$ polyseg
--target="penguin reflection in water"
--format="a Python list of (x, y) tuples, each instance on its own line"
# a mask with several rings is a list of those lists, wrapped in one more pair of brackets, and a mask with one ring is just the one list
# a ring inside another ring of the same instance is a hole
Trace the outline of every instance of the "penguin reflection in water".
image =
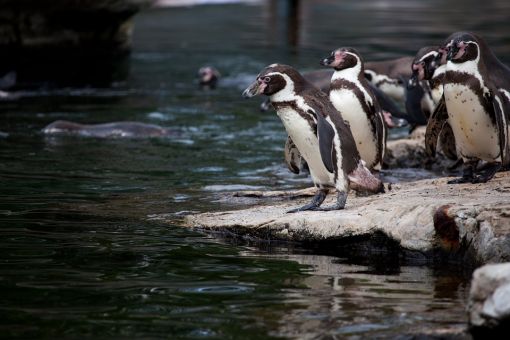
[[(269, 96), (271, 103), (276, 110), (287, 132), (308, 165), (312, 179), (318, 190), (310, 203), (288, 212), (295, 212), (309, 210), (337, 210), (345, 207), (348, 192), (350, 188), (359, 191), (375, 193), (384, 192), (383, 183), (369, 171), (360, 157), (353, 137), (349, 127), (340, 114), (333, 106), (325, 94), (306, 81), (300, 73), (290, 66), (278, 64), (272, 64), (264, 69), (257, 78), (243, 93), (244, 98), (262, 94)], [(337, 201), (332, 207), (320, 208), (330, 188), (337, 188)]]
[[(444, 46), (448, 51), (446, 68), (443, 80), (443, 96), (428, 123), (426, 134), (426, 150), (430, 155), (434, 155), (438, 137), (443, 126), (448, 122), (452, 129), (455, 139), (457, 152), (464, 162), (463, 176), (448, 183), (477, 183), (489, 181), (502, 166), (508, 166), (510, 162), (509, 137), (510, 91), (510, 69), (500, 62), (493, 53), (483, 39), (472, 33), (460, 32), (454, 34), (447, 39)], [(475, 175), (476, 166), (481, 159), (488, 163), (484, 170), (479, 175)]]

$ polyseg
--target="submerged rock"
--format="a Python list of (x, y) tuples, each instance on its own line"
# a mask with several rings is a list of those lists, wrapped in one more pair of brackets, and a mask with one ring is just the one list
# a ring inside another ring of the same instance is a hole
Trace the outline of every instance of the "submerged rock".
[[(497, 173), (494, 179), (487, 183), (477, 184), (447, 185), (447, 178), (423, 180), (409, 183), (394, 184), (392, 190), (387, 193), (364, 197), (349, 196), (345, 210), (324, 212), (320, 211), (312, 211), (289, 214), (285, 212), (303, 203), (297, 199), (280, 204), (274, 204), (270, 206), (257, 206), (242, 210), (205, 213), (186, 216), (183, 225), (209, 231), (231, 234), (262, 240), (300, 242), (357, 243), (371, 239), (381, 240), (381, 236), (389, 240), (386, 244), (397, 249), (410, 258), (435, 259), (461, 259), (473, 264), (510, 261), (510, 208), (510, 173)], [(331, 200), (334, 195), (329, 195)]]
[(42, 133), (49, 135), (73, 135), (85, 137), (108, 138), (137, 138), (160, 137), (176, 136), (176, 132), (166, 128), (157, 125), (141, 123), (142, 122), (115, 122), (100, 124), (81, 124), (73, 122), (61, 120), (58, 120), (48, 125), (42, 129)]
[(472, 333), (480, 336), (485, 335), (504, 334), (505, 331), (507, 335), (510, 328), (510, 263), (502, 263), (500, 264), (490, 264), (479, 268), (474, 272), (469, 297), (468, 305), (469, 323)]

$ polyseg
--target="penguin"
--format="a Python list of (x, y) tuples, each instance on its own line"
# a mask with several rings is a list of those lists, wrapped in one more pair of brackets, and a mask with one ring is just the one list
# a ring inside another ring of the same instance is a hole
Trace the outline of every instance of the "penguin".
[(212, 66), (203, 66), (198, 70), (197, 74), (199, 82), (200, 87), (204, 89), (215, 89), (219, 80), (221, 76), (220, 72), (214, 67)]
[[(333, 210), (344, 209), (348, 193), (351, 188), (357, 191), (365, 191), (373, 193), (384, 192), (383, 183), (369, 171), (360, 157), (350, 129), (348, 125), (329, 100), (328, 96), (308, 82), (299, 72), (290, 66), (281, 64), (272, 64), (263, 69), (256, 79), (243, 93), (243, 97), (247, 98), (262, 94), (269, 96), (272, 105), (275, 109), (289, 135), (308, 165), (311, 177), (318, 190), (310, 203), (288, 212), (295, 212), (309, 210)], [(332, 207), (320, 208), (330, 188), (337, 188), (337, 201)]]
[(341, 112), (343, 118), (348, 121), (361, 158), (370, 170), (380, 170), (385, 152), (387, 133), (384, 115), (367, 81), (364, 77), (364, 66), (363, 61), (358, 51), (350, 47), (343, 47), (335, 50), (327, 57), (320, 61), (321, 65), (332, 68), (336, 71), (332, 74), (329, 98), (335, 108)]
[(419, 82), (427, 81), (430, 93), (430, 97), (434, 104), (434, 110), (441, 98), (443, 92), (442, 81), (446, 67), (446, 54), (441, 52), (438, 46), (428, 46), (422, 48), (418, 51), (412, 64), (412, 75), (409, 81), (409, 86), (418, 86)]
[(411, 66), (414, 58), (410, 56), (400, 57), (400, 58), (378, 61), (366, 62), (364, 72), (367, 79), (370, 83), (383, 92), (405, 106), (405, 116), (395, 115), (396, 117), (406, 119), (411, 126), (411, 131), (418, 126), (427, 124), (427, 120), (423, 111), (428, 109), (430, 105), (427, 98), (427, 89), (421, 86), (410, 87), (406, 85), (412, 75)]
[[(446, 51), (438, 46), (428, 46), (420, 49), (417, 53), (412, 65), (412, 75), (409, 81), (409, 86), (417, 86), (422, 82), (428, 82), (429, 94), (433, 104), (431, 112), (433, 112), (439, 103), (443, 94), (443, 80), (446, 67)], [(457, 156), (454, 134), (448, 122), (444, 122), (439, 137), (441, 148), (445, 156), (451, 160), (458, 161), (449, 169), (454, 169), (462, 163), (462, 159)], [(430, 117), (427, 114), (427, 119)]]
[(411, 75), (410, 66), (414, 57), (408, 56), (387, 60), (366, 62), (364, 70), (365, 76), (369, 82), (394, 99), (400, 102), (404, 102), (406, 95), (406, 81)]
[(178, 135), (176, 131), (156, 125), (130, 121), (123, 121), (98, 124), (82, 124), (74, 122), (62, 120), (57, 120), (44, 127), (41, 132), (46, 135), (71, 135), (84, 137), (107, 138), (139, 138), (162, 137), (170, 137)]
[[(491, 179), (498, 170), (509, 165), (510, 160), (508, 123), (510, 112), (510, 69), (498, 60), (484, 40), (476, 34), (467, 32), (457, 32), (448, 37), (442, 47), (448, 51), (445, 74), (443, 80), (443, 96), (427, 125), (426, 138), (426, 150), (429, 155), (434, 155), (438, 136), (445, 121), (449, 123), (455, 137), (457, 153), (464, 161), (464, 165), (462, 177), (451, 180), (447, 183), (483, 183)], [(475, 174), (477, 165), (480, 160), (487, 162), (487, 166), (479, 175)]]

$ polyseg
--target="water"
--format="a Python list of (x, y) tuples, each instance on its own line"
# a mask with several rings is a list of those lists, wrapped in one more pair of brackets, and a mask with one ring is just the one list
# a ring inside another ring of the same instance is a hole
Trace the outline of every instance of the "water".
[[(299, 32), (287, 31), (280, 18), (272, 13), (269, 5), (221, 5), (149, 10), (136, 17), (129, 76), (105, 88), (71, 88), (18, 92), (15, 99), (0, 103), (0, 291), (0, 327), (3, 336), (25, 338), (86, 337), (119, 338), (318, 338), (333, 336), (354, 338), (387, 337), (436, 329), (461, 329), (466, 321), (465, 302), (470, 277), (460, 269), (412, 265), (404, 262), (317, 255), (299, 247), (268, 245), (262, 247), (229, 241), (166, 223), (187, 212), (232, 209), (252, 205), (255, 201), (232, 201), (224, 192), (246, 189), (289, 189), (309, 186), (307, 177), (291, 175), (281, 163), (285, 133), (275, 114), (258, 112), (259, 100), (244, 101), (239, 94), (264, 65), (282, 61), (304, 69), (315, 69), (320, 59), (336, 46), (356, 46), (368, 61), (412, 54), (422, 46), (437, 43), (454, 30), (475, 30), (485, 36), (503, 60), (509, 61), (508, 26), (509, 3), (505, 2), (438, 1), (331, 1), (303, 2)], [(171, 127), (178, 134), (174, 139), (105, 139), (42, 136), (40, 129), (58, 118), (90, 124), (129, 119)], [(224, 74), (218, 89), (202, 92), (194, 81), (195, 72), (204, 64), (213, 64)], [(434, 174), (401, 170), (387, 176), (402, 181)]]

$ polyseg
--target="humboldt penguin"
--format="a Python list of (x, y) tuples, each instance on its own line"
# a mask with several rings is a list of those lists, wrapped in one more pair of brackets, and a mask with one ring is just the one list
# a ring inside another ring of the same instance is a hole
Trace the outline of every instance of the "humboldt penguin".
[(406, 119), (411, 126), (411, 132), (417, 125), (425, 125), (427, 120), (423, 111), (428, 109), (427, 89), (421, 86), (408, 87), (407, 85), (412, 73), (411, 66), (414, 58), (410, 56), (378, 61), (366, 62), (364, 72), (367, 79), (370, 83), (387, 95), (401, 103), (405, 106), (405, 116), (401, 116), (395, 115), (396, 117)]
[(69, 135), (85, 137), (104, 138), (139, 138), (162, 137), (169, 137), (177, 135), (177, 132), (157, 125), (138, 122), (126, 121), (114, 122), (99, 124), (83, 124), (62, 120), (58, 120), (42, 128), (42, 133), (46, 135)]
[[(290, 211), (291, 212), (310, 210), (330, 210), (343, 209), (346, 203), (347, 195), (350, 188), (359, 191), (366, 191), (374, 193), (385, 192), (382, 182), (371, 173), (359, 156), (350, 128), (341, 115), (333, 106), (326, 95), (307, 81), (300, 73), (290, 66), (279, 64), (272, 64), (267, 67), (258, 75), (256, 79), (242, 94), (246, 98), (261, 94), (269, 96), (272, 105), (275, 109), (289, 135), (308, 165), (312, 179), (318, 191), (309, 204)], [(337, 188), (337, 201), (332, 207), (320, 208), (330, 188)]]
[(343, 118), (348, 121), (361, 158), (369, 169), (380, 170), (384, 156), (387, 134), (384, 115), (364, 75), (364, 68), (363, 61), (358, 51), (349, 47), (343, 47), (335, 50), (320, 62), (323, 66), (332, 68), (336, 71), (332, 74), (329, 98), (336, 109), (341, 112)]
[(408, 56), (387, 60), (366, 62), (364, 70), (365, 76), (369, 82), (391, 97), (400, 102), (404, 102), (406, 94), (406, 81), (411, 75), (410, 66), (413, 60), (413, 57)]
[[(443, 80), (446, 67), (446, 51), (438, 46), (428, 46), (420, 49), (415, 58), (412, 65), (412, 70), (413, 74), (409, 82), (409, 86), (417, 86), (422, 82), (428, 82), (429, 94), (433, 104), (431, 112), (433, 112), (439, 103), (443, 94)], [(444, 122), (439, 137), (439, 141), (444, 154), (448, 158), (457, 162), (451, 168), (455, 168), (461, 164), (462, 159), (458, 158), (456, 150), (455, 139), (451, 127), (448, 122)], [(427, 119), (430, 117), (427, 114)]]
[[(457, 32), (448, 37), (443, 47), (448, 50), (446, 68), (443, 81), (443, 96), (427, 125), (426, 140), (426, 149), (429, 154), (434, 155), (438, 136), (445, 121), (449, 123), (455, 137), (457, 152), (464, 162), (463, 176), (448, 183), (477, 183), (489, 181), (502, 166), (508, 166), (510, 154), (508, 136), (508, 124), (510, 109), (510, 69), (498, 60), (484, 40), (476, 34), (465, 32)], [(477, 165), (480, 160), (487, 162), (487, 166), (479, 175), (475, 174)]]
[(220, 79), (221, 75), (220, 73), (215, 67), (211, 66), (203, 66), (198, 70), (197, 74), (200, 87), (204, 89), (212, 89), (216, 88), (219, 79)]

